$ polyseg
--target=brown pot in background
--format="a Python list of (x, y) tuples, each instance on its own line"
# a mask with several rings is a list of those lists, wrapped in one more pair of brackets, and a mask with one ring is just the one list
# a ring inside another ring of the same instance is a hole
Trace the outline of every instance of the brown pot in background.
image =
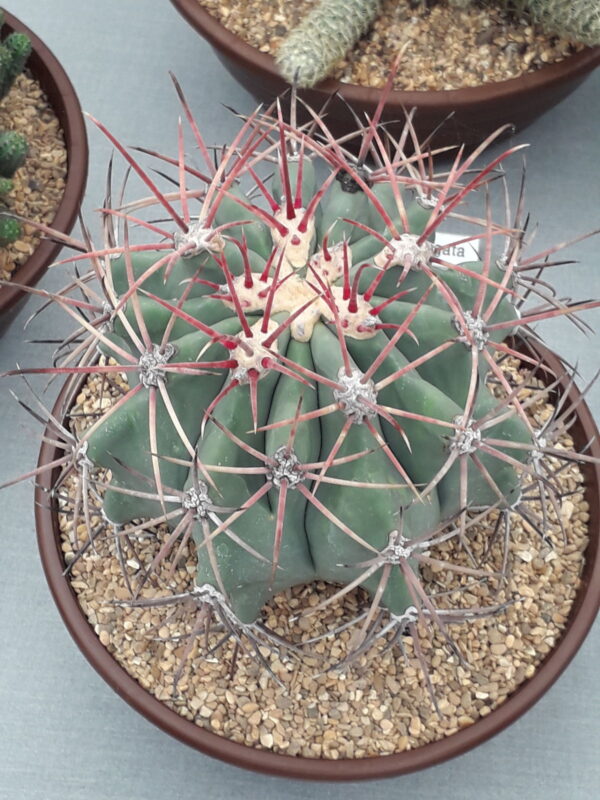
[[(586, 49), (562, 61), (510, 80), (455, 90), (435, 91), (392, 91), (386, 105), (382, 121), (404, 120), (404, 109), (418, 108), (414, 123), (419, 141), (423, 141), (440, 124), (445, 123), (433, 140), (435, 146), (478, 144), (491, 133), (507, 123), (520, 130), (558, 103), (577, 87), (600, 62), (600, 47)], [(232, 33), (200, 6), (198, 0), (170, 0), (190, 25), (212, 44), (225, 67), (258, 101), (269, 103), (289, 86), (279, 74), (273, 57), (251, 46)], [(301, 91), (301, 96), (317, 111), (333, 93), (338, 93), (361, 118), (365, 112), (372, 116), (382, 90), (326, 79), (315, 88)], [(327, 125), (337, 138), (356, 129), (356, 122), (342, 100), (336, 98), (327, 106)]]
[[(354, 759), (326, 760), (288, 756), (235, 743), (195, 724), (176, 713), (148, 692), (114, 660), (87, 621), (69, 581), (65, 576), (58, 519), (55, 506), (47, 501), (58, 473), (42, 472), (35, 494), (35, 512), (38, 542), (43, 566), (53, 597), (68, 629), (89, 662), (118, 694), (139, 712), (164, 731), (200, 751), (241, 767), (269, 774), (293, 778), (347, 781), (388, 777), (416, 771), (461, 754), (492, 737), (525, 713), (550, 687), (572, 659), (592, 625), (600, 604), (600, 464), (584, 463), (581, 467), (584, 477), (585, 496), (589, 506), (589, 540), (581, 582), (564, 631), (531, 679), (527, 680), (501, 705), (486, 716), (446, 738), (412, 750), (393, 755)], [(600, 460), (600, 437), (592, 416), (579, 392), (565, 375), (559, 383), (558, 394), (567, 394), (578, 415), (570, 431), (577, 449), (581, 449), (591, 443), (586, 452)], [(549, 371), (541, 369), (538, 376), (550, 384), (556, 376), (565, 374), (562, 362), (542, 345), (519, 342), (520, 349), (539, 360)], [(84, 378), (77, 376), (66, 383), (52, 411), (56, 419), (62, 421), (74, 402)], [(47, 429), (38, 464), (47, 464), (59, 456), (59, 451), (51, 442), (56, 436)]]
[[(15, 31), (26, 34), (31, 39), (32, 49), (26, 68), (39, 83), (54, 111), (62, 129), (67, 150), (68, 165), (64, 193), (54, 218), (50, 225), (56, 230), (67, 233), (71, 230), (77, 216), (85, 189), (88, 164), (88, 149), (85, 125), (79, 102), (72, 84), (58, 60), (46, 46), (30, 29), (6, 11), (4, 29), (9, 33)], [(46, 269), (55, 259), (62, 245), (47, 239), (42, 239), (33, 254), (11, 276), (15, 284), (32, 286), (39, 280)], [(16, 286), (0, 286), (0, 325), (5, 324), (6, 314), (26, 293)]]

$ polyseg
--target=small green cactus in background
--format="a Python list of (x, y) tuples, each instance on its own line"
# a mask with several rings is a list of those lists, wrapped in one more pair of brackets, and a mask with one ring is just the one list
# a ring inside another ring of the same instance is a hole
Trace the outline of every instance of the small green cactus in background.
[(333, 65), (346, 54), (360, 37), (365, 34), (381, 7), (381, 0), (319, 0), (315, 6), (289, 34), (283, 42), (277, 56), (277, 64), (284, 78), (291, 83), (295, 82), (301, 87), (313, 86), (328, 75)]
[(27, 141), (23, 135), (13, 131), (2, 131), (0, 137), (0, 247), (6, 246), (19, 238), (21, 233), (21, 225), (16, 219), (3, 213), (1, 209), (5, 197), (13, 188), (12, 177), (18, 168), (24, 163), (28, 149)]
[[(29, 38), (24, 34), (15, 32), (10, 34), (0, 43), (0, 100), (6, 95), (12, 86), (16, 78), (22, 71), (31, 52), (31, 43)], [(4, 13), (0, 8), (0, 29), (4, 22)]]
[[(463, 568), (430, 555), (436, 544), (453, 538), (468, 550), (473, 522), (491, 513), (490, 544), (501, 524), (508, 552), (512, 521), (524, 520), (544, 538), (547, 518), (531, 520), (530, 487), (546, 509), (560, 507), (556, 462), (588, 459), (556, 445), (572, 412), (564, 407), (540, 428), (525, 411), (548, 390), (533, 388), (523, 401), (498, 362), (516, 353), (509, 335), (527, 336), (538, 320), (579, 314), (600, 304), (560, 300), (540, 275), (561, 246), (527, 256), (521, 197), (514, 220), (505, 201), (506, 219), (493, 220), (490, 204), (478, 217), (472, 203), (494, 191), (503, 161), (521, 148), (514, 147), (475, 168), (492, 136), (469, 157), (458, 152), (451, 169), (435, 173), (426, 147), (407, 155), (403, 143), (414, 139), (410, 116), (401, 139), (384, 138), (373, 120), (360, 129), (360, 154), (351, 155), (315, 114), (313, 131), (258, 112), (247, 118), (231, 146), (213, 152), (205, 143), (179, 90), (199, 152), (206, 161), (202, 172), (186, 164), (183, 132), (176, 157), (156, 156), (176, 173), (165, 195), (131, 153), (97, 122), (154, 198), (103, 209), (105, 243), (75, 242), (74, 262), (91, 266), (53, 299), (76, 320), (78, 329), (57, 352), (58, 365), (10, 372), (69, 375), (73, 389), (82, 376), (126, 375), (128, 384), (116, 401), (79, 434), (51, 417), (52, 440), (60, 436), (62, 453), (46, 467), (59, 475), (49, 496), (73, 512), (72, 530), (83, 524), (88, 536), (82, 553), (107, 526), (111, 537), (144, 535), (162, 525), (164, 541), (132, 590), (131, 603), (168, 557), (176, 564), (191, 538), (198, 554), (195, 586), (188, 594), (158, 598), (156, 604), (191, 602), (222, 644), (231, 637), (264, 665), (261, 646), (279, 648), (286, 643), (263, 623), (262, 608), (277, 591), (318, 580), (339, 586), (334, 595), (300, 612), (308, 616), (361, 585), (371, 599), (357, 613), (348, 664), (381, 639), (391, 648), (408, 632), (418, 644), (417, 620), (438, 627), (456, 653), (444, 621), (464, 622), (501, 610), (501, 605), (441, 607), (421, 582), (420, 569), (432, 564), (484, 581), (499, 575), (486, 563)], [(446, 259), (433, 237), (448, 224), (463, 226), (455, 241), (467, 251), (461, 264)], [(527, 353), (519, 357), (532, 377), (543, 366)], [(66, 478), (77, 481), (76, 500), (65, 500)], [(531, 310), (524, 303), (533, 288), (537, 302)], [(105, 522), (98, 526), (100, 497)], [(132, 223), (141, 236), (130, 241)], [(147, 207), (151, 222), (137, 214)]]
[(19, 239), (21, 232), (21, 226), (18, 220), (5, 213), (0, 210), (0, 247), (3, 247)]
[[(13, 84), (16, 78), (22, 71), (31, 52), (31, 41), (25, 34), (15, 32), (8, 35), (0, 44), (0, 100), (6, 96)], [(25, 160), (28, 150), (27, 140), (20, 133), (13, 131), (1, 131), (0, 136), (0, 203), (12, 188), (12, 178), (17, 169), (21, 167)], [(0, 211), (0, 247), (7, 245), (19, 238), (21, 231), (21, 226), (17, 220)], [(0, 28), (4, 21), (4, 12), (0, 8)]]
[(20, 133), (13, 131), (4, 131), (0, 133), (0, 177), (10, 179), (14, 174), (23, 164), (27, 155), (28, 149), (28, 144), (26, 138)]

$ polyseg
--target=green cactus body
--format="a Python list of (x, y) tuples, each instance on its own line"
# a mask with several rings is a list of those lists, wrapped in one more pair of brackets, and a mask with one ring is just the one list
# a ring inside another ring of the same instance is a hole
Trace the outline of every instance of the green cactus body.
[[(86, 458), (113, 473), (104, 501), (105, 516), (119, 526), (144, 517), (166, 521), (174, 539), (192, 535), (198, 551), (197, 589), (243, 625), (253, 624), (273, 592), (317, 579), (365, 588), (376, 605), (399, 617), (416, 604), (412, 575), (418, 570), (411, 542), (422, 542), (471, 508), (506, 508), (519, 500), (521, 469), (534, 442), (532, 432), (516, 410), (495, 399), (485, 382), (491, 368), (487, 355), (517, 324), (512, 278), (494, 257), (453, 267), (443, 262), (430, 240), (435, 203), (425, 202), (385, 180), (357, 176), (351, 163), (346, 165), (347, 179), (332, 179), (320, 197), (309, 138), (299, 151), (297, 138), (282, 129), (291, 152), (279, 153), (279, 165), (271, 184), (261, 190), (273, 213), (254, 211), (233, 181), (215, 191), (201, 219), (176, 235), (170, 247), (127, 248), (109, 263), (108, 282), (121, 304), (99, 346), (128, 370), (130, 394), (85, 436)], [(332, 156), (328, 169), (343, 176), (337, 154)]]
[(283, 42), (277, 56), (278, 66), (285, 79), (291, 83), (295, 81), (302, 87), (310, 87), (326, 77), (334, 63), (341, 59), (354, 44), (368, 29), (381, 7), (381, 0), (319, 0), (298, 26), (291, 31)]
[(16, 33), (12, 33), (5, 39), (0, 47), (0, 97), (4, 97), (12, 86), (16, 78), (23, 70), (27, 60), (31, 52), (31, 43), (28, 37), (24, 34)]
[(4, 213), (0, 212), (0, 246), (5, 246), (17, 240), (21, 234), (21, 226), (18, 220)]
[[(14, 32), (6, 37), (0, 44), (0, 99), (2, 99), (8, 92), (17, 76), (21, 73), (31, 52), (31, 43), (29, 39), (25, 34)], [(4, 13), (0, 9), (0, 28), (4, 22)]]
[(11, 131), (5, 131), (0, 133), (0, 177), (5, 178), (11, 178), (19, 167), (24, 163), (28, 150), (27, 140), (19, 133)]

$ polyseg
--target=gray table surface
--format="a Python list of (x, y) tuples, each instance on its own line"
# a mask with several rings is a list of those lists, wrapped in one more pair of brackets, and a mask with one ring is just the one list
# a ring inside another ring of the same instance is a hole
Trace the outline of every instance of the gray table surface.
[[(442, 797), (448, 800), (533, 798), (583, 800), (600, 796), (598, 663), (600, 659), (600, 629), (597, 625), (563, 677), (527, 715), (497, 737), (464, 756), (415, 775), (363, 785), (311, 785), (247, 773), (199, 754), (160, 732), (121, 701), (84, 660), (64, 628), (47, 589), (36, 551), (30, 482), (0, 495), (0, 800), (146, 800), (195, 797), (228, 798), (302, 798), (312, 794), (326, 798)], [(54, 0), (50, 5), (36, 0), (8, 0), (7, 8), (35, 31), (55, 53), (71, 77), (84, 109), (95, 115), (127, 143), (174, 151), (178, 106), (167, 74), (170, 69), (179, 77), (210, 142), (228, 142), (237, 125), (221, 102), (249, 112), (254, 102), (225, 71), (210, 48), (181, 19), (167, 0)], [(528, 153), (528, 206), (540, 227), (537, 239), (540, 247), (600, 227), (600, 69), (576, 93), (514, 139), (534, 145)], [(1, 385), (0, 482), (31, 468), (37, 456), (39, 429), (16, 407), (5, 382)], [(47, 354), (27, 344), (27, 337), (64, 333), (67, 324), (59, 313), (51, 313), (25, 337), (22, 326), (34, 303), (30, 302), (0, 339), (0, 372), (20, 363), (41, 363)], [(600, 296), (599, 240), (579, 242), (570, 252), (581, 263), (557, 271), (555, 278), (561, 293), (577, 297)], [(600, 365), (598, 342), (578, 335), (559, 322), (545, 327), (547, 341), (579, 364), (584, 380)], [(91, 162), (84, 212), (87, 216), (101, 201), (110, 147), (97, 131), (90, 130)], [(47, 274), (40, 286), (57, 289), (66, 278), (61, 268)], [(600, 387), (594, 387), (589, 400), (596, 419), (600, 419)], [(600, 314), (590, 316), (598, 328)]]

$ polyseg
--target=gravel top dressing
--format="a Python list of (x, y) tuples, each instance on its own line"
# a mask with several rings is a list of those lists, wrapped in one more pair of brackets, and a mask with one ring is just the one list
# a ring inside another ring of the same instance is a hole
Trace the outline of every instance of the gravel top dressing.
[[(537, 27), (504, 14), (498, 9), (474, 6), (464, 10), (449, 8), (445, 0), (427, 6), (394, 0), (384, 0), (381, 13), (367, 34), (347, 57), (337, 64), (331, 76), (343, 82), (379, 88), (384, 85), (391, 64), (402, 47), (408, 44), (394, 81), (394, 88), (401, 90), (450, 90), (506, 80), (563, 59), (580, 48), (565, 39), (544, 34)], [(262, 52), (275, 55), (283, 37), (313, 6), (312, 0), (198, 0), (200, 5), (232, 32)]]
[[(0, 130), (15, 130), (24, 135), (30, 144), (25, 164), (14, 174), (12, 191), (4, 198), (4, 203), (0, 208), (38, 222), (51, 224), (64, 193), (67, 164), (67, 151), (59, 121), (38, 83), (25, 73), (17, 78), (12, 88), (0, 105)], [(0, 280), (10, 280), (12, 273), (26, 261), (36, 248), (41, 236), (32, 226), (24, 225), (21, 238), (9, 245), (0, 249)]]
[[(236, 659), (232, 643), (211, 654), (224, 633), (198, 624), (198, 608), (191, 598), (169, 603), (173, 594), (185, 594), (193, 588), (196, 558), (193, 542), (184, 548), (175, 564), (167, 559), (146, 583), (141, 579), (169, 533), (165, 528), (128, 536), (126, 525), (119, 537), (100, 518), (97, 499), (90, 524), (98, 531), (91, 546), (84, 521), (73, 531), (72, 508), (74, 483), (60, 501), (62, 546), (68, 574), (82, 608), (102, 644), (143, 687), (187, 719), (233, 741), (290, 755), (334, 759), (397, 753), (447, 736), (488, 714), (533, 673), (561, 635), (578, 587), (587, 543), (588, 506), (583, 493), (581, 471), (576, 464), (557, 465), (563, 499), (560, 510), (564, 534), (552, 508), (547, 510), (551, 522), (545, 538), (515, 515), (507, 543), (502, 530), (495, 530), (497, 511), (490, 511), (489, 522), (468, 529), (468, 545), (475, 562), (485, 562), (490, 578), (478, 579), (432, 563), (422, 569), (423, 584), (441, 608), (506, 605), (501, 612), (463, 624), (448, 624), (448, 632), (466, 661), (463, 667), (438, 630), (419, 626), (419, 643), (404, 635), (399, 648), (387, 648), (381, 638), (351, 666), (335, 669), (347, 654), (354, 627), (307, 644), (307, 640), (339, 628), (356, 617), (367, 596), (358, 589), (315, 615), (290, 617), (317, 605), (337, 588), (323, 583), (301, 586), (280, 594), (264, 610), (264, 621), (273, 632), (296, 644), (298, 651), (260, 649), (273, 675), (240, 649)], [(71, 422), (81, 432), (119, 397), (126, 385), (122, 373), (90, 378), (77, 397)], [(432, 549), (429, 556), (471, 568), (473, 562), (456, 537)], [(508, 379), (523, 384), (520, 395), (527, 397), (534, 390), (512, 360), (502, 362)], [(554, 409), (542, 398), (528, 409), (535, 428), (541, 426)], [(441, 713), (436, 713), (418, 659), (418, 646), (429, 667), (429, 679)], [(165, 606), (131, 607), (133, 593), (141, 603), (165, 599)], [(535, 498), (529, 501), (533, 519), (541, 511)], [(566, 435), (557, 446), (572, 447)]]

